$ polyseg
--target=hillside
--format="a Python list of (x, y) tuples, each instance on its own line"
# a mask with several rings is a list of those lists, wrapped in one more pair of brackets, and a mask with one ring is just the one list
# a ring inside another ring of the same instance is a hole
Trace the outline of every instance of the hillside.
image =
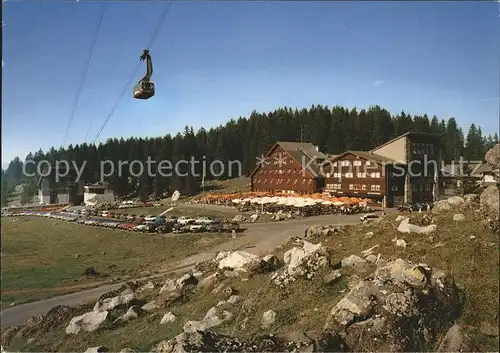
[[(478, 205), (469, 200), (460, 206), (451, 206), (452, 210), (410, 215), (410, 224), (435, 227), (424, 228), (428, 234), (400, 233), (402, 216), (392, 215), (371, 223), (333, 228), (310, 227), (307, 239), (291, 239), (262, 260), (242, 252), (219, 254), (218, 258), (198, 265), (190, 274), (154, 283), (133, 283), (106, 296), (96, 304), (76, 309), (58, 307), (43, 318), (33, 319), (24, 326), (6, 331), (2, 337), (2, 346), (9, 351), (84, 351), (91, 347), (104, 347), (111, 351), (147, 351), (180, 352), (185, 350), (212, 351), (286, 351), (302, 345), (314, 350), (388, 351), (429, 350), (438, 350), (497, 351), (499, 342), (498, 334), (499, 291), (498, 287), (499, 257), (499, 236), (486, 228)], [(87, 312), (87, 325), (70, 319)]]

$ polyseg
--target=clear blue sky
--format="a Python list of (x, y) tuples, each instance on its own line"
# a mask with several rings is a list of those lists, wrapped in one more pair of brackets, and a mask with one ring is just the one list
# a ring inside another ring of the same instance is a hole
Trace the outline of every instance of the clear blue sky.
[[(500, 35), (499, 3), (491, 2), (357, 2), (175, 2), (151, 51), (154, 65), (153, 81), (157, 84), (157, 95), (149, 101), (133, 100), (130, 88), (101, 136), (101, 142), (109, 137), (158, 136), (179, 131), (186, 125), (210, 127), (225, 123), (230, 117), (247, 116), (252, 110), (269, 111), (281, 106), (307, 107), (312, 104), (335, 105), (364, 108), (376, 103), (393, 112), (436, 115), (440, 118), (455, 117), (466, 130), (472, 121), (489, 133), (498, 131)], [(61, 145), (87, 50), (101, 6), (90, 2), (21, 3), (3, 2), (3, 61), (2, 165), (18, 154), (23, 160), (28, 152)], [(134, 68), (158, 19), (163, 3), (112, 2), (108, 5), (68, 141), (74, 143), (92, 140)], [(136, 79), (146, 70), (144, 66)]]

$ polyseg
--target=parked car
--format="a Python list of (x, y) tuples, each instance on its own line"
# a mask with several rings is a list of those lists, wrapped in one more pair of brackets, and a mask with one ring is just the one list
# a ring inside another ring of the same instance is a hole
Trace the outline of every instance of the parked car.
[(197, 218), (196, 217), (195, 223), (200, 224), (209, 224), (214, 223), (218, 221), (217, 219), (213, 217), (202, 216)]
[(173, 223), (164, 223), (160, 225), (156, 228), (157, 233), (168, 233), (173, 231)]
[(183, 225), (179, 223), (176, 223), (173, 227), (173, 233), (186, 233), (190, 232), (189, 225)]
[(230, 221), (225, 225), (223, 230), (227, 232), (232, 232), (234, 229), (236, 232), (240, 231), (240, 225), (238, 222), (232, 221)]
[(149, 215), (145, 217), (144, 220), (144, 221), (149, 222), (151, 222), (156, 221), (157, 217), (158, 216), (151, 215)]
[(224, 229), (223, 223), (221, 222), (214, 222), (205, 225), (205, 230), (209, 232), (222, 232)]
[(177, 223), (181, 225), (187, 225), (195, 222), (195, 219), (191, 217), (186, 216), (182, 216), (177, 219)]
[(206, 225), (202, 223), (193, 223), (188, 225), (190, 233), (191, 232), (201, 232), (205, 231), (205, 229)]

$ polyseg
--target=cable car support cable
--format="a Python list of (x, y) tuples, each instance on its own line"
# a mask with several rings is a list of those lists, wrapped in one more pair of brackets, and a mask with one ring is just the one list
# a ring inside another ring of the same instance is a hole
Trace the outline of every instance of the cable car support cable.
[[(129, 87), (141, 66), (142, 61), (139, 61), (134, 70), (132, 74), (127, 81), (107, 116), (96, 135), (91, 144), (95, 144), (100, 135), (104, 129), (117, 108), (121, 100), (127, 91)], [(158, 35), (162, 25), (174, 1), (175, 0), (167, 0), (167, 3), (164, 8), (156, 26), (147, 44), (146, 50), (149, 51), (156, 39)]]
[(69, 120), (67, 128), (64, 137), (62, 144), (63, 148), (66, 143), (75, 114), (76, 110), (86, 77), (87, 73), (93, 53), (99, 31), (101, 26), (107, 3), (107, 0), (102, 0), (102, 4), (101, 9), (92, 38), (88, 51), (86, 59), (83, 67), (82, 74), (80, 78), (80, 82), (76, 92), (72, 107), (71, 108)]

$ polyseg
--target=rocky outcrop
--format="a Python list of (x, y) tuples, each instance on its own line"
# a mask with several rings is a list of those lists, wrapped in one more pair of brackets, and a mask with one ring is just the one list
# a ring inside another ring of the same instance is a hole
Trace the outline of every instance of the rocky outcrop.
[(276, 285), (285, 286), (294, 281), (301, 276), (309, 279), (313, 278), (316, 272), (320, 269), (330, 265), (331, 255), (327, 249), (319, 243), (320, 244), (314, 244), (301, 240), (297, 243), (302, 247), (297, 246), (285, 252), (283, 260), (286, 267), (272, 274), (271, 278)]
[(490, 185), (483, 191), (480, 197), (480, 201), (481, 209), (483, 213), (489, 227), (494, 231), (498, 231), (499, 227), (499, 206), (500, 208), (499, 199), (499, 191), (498, 187), (494, 185)]
[(306, 232), (306, 236), (307, 238), (311, 238), (321, 236), (327, 236), (332, 235), (340, 231), (340, 227), (333, 225), (313, 225), (308, 228)]
[(425, 234), (429, 234), (436, 231), (437, 227), (437, 226), (433, 224), (427, 226), (421, 227), (423, 226), (414, 225), (409, 223), (410, 219), (406, 218), (400, 224), (398, 228), (398, 231), (402, 233), (408, 233)]
[(373, 276), (361, 281), (342, 299), (334, 306), (324, 327), (327, 332), (340, 334), (350, 351), (422, 351), (429, 350), (444, 328), (458, 316), (460, 309), (459, 293), (453, 279), (445, 273), (439, 270), (434, 270), (424, 264), (417, 265), (401, 259), (379, 266)]
[(108, 311), (92, 311), (82, 315), (72, 318), (70, 322), (65, 331), (67, 335), (73, 334), (75, 335), (81, 332), (91, 332), (97, 329), (107, 320), (108, 316)]
[(491, 166), (494, 173), (495, 173), (496, 179), (497, 181), (500, 180), (500, 144), (497, 143), (494, 147), (489, 150), (485, 155), (485, 161)]

